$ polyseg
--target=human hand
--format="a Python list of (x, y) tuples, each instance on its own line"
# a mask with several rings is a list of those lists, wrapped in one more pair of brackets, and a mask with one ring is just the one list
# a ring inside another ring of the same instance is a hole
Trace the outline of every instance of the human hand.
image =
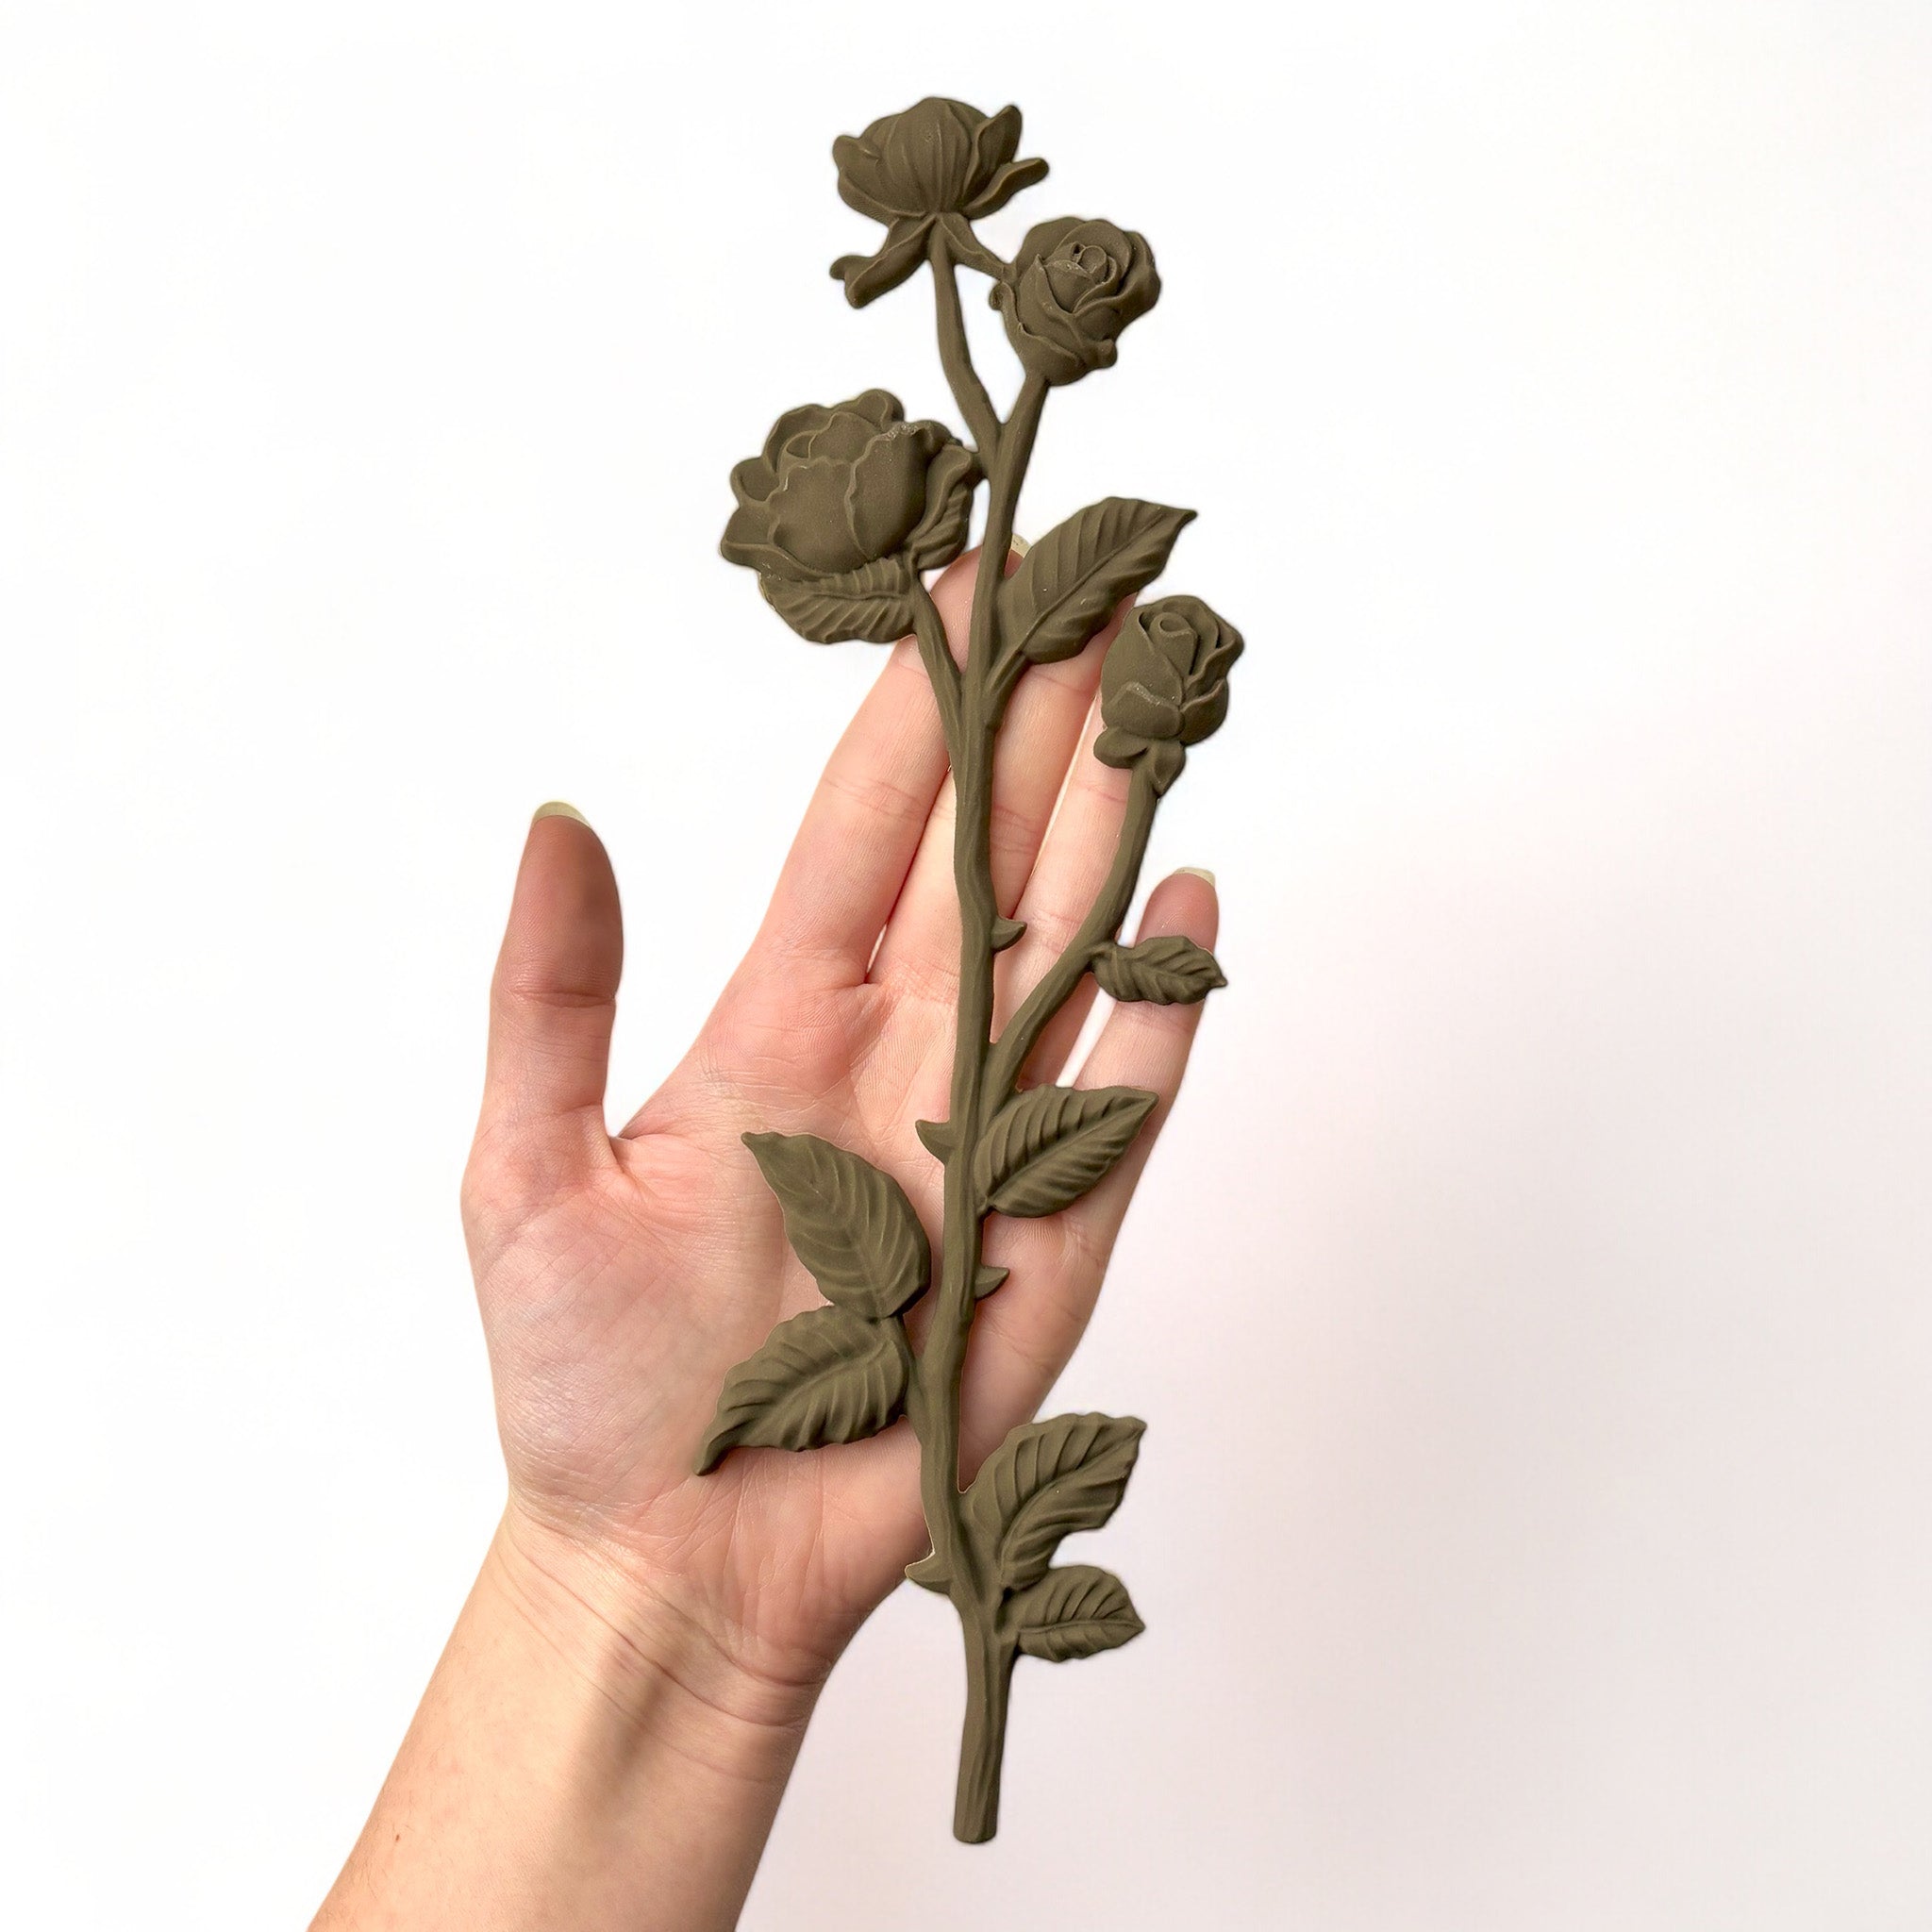
[[(487, 1092), (463, 1201), (511, 1487), (503, 1542), (673, 1669), (703, 1672), (711, 1696), (761, 1712), (802, 1710), (857, 1627), (926, 1546), (910, 1428), (805, 1454), (738, 1450), (702, 1479), (691, 1468), (724, 1377), (778, 1322), (821, 1299), (785, 1241), (778, 1207), (740, 1137), (748, 1129), (819, 1134), (893, 1174), (935, 1230), (941, 1175), (912, 1126), (946, 1114), (959, 941), (952, 847), (952, 791), (938, 709), (914, 644), (897, 645), (819, 783), (754, 944), (682, 1063), (616, 1137), (605, 1129), (605, 1079), (624, 941), (617, 891), (604, 846), (574, 815), (541, 815), (532, 824), (493, 989)], [(1200, 1008), (1130, 1004), (1112, 1012), (1074, 1084), (1138, 1086), (1161, 1097), (1134, 1147), (1103, 1184), (1058, 1217), (991, 1224), (986, 1257), (1013, 1271), (974, 1325), (962, 1408), (961, 1480), (1043, 1398), (1084, 1330), (1133, 1188), (1183, 1072)], [(998, 961), (999, 1024), (1059, 952), (1100, 889), (1118, 841), (1129, 777), (1091, 758), (1092, 699), (1111, 627), (1073, 660), (1025, 674), (1002, 735), (992, 823), (993, 880), (1003, 912), (1026, 921), (1026, 936)], [(1141, 931), (1213, 941), (1217, 905), (1207, 878), (1184, 873), (1155, 890)], [(1030, 1081), (1058, 1075), (1093, 996), (1091, 979), (1048, 1027), (1027, 1065)], [(964, 558), (935, 585), (934, 597), (960, 657), (975, 558)]]

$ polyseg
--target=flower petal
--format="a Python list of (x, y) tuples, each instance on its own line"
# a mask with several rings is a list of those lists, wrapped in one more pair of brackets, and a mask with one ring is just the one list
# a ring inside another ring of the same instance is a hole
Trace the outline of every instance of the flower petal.
[(750, 458), (736, 465), (731, 473), (730, 481), (735, 496), (741, 505), (763, 503), (777, 486), (776, 475), (771, 464), (760, 458)]
[(958, 442), (948, 442), (934, 458), (926, 475), (926, 508), (923, 520), (905, 541), (906, 554), (916, 570), (934, 569), (953, 560), (964, 547), (980, 468), (972, 452)]
[(846, 502), (846, 518), (866, 558), (881, 558), (898, 550), (925, 509), (928, 452), (923, 439), (909, 426), (897, 426), (890, 432), (874, 432), (853, 466)]
[(727, 561), (763, 573), (776, 573), (791, 575), (800, 575), (800, 565), (769, 541), (769, 520), (761, 508), (741, 507), (731, 516), (720, 543), (720, 553)]
[(1107, 723), (1154, 741), (1177, 737), (1181, 726), (1181, 706), (1175, 701), (1157, 694), (1140, 682), (1129, 682), (1113, 691), (1104, 701), (1103, 713)]
[(842, 200), (857, 211), (881, 223), (890, 223), (899, 214), (910, 211), (893, 208), (885, 197), (881, 160), (878, 151), (866, 140), (842, 135), (834, 141), (832, 154), (839, 172), (838, 191)]
[(1211, 735), (1224, 721), (1229, 708), (1229, 691), (1225, 680), (1218, 680), (1203, 694), (1190, 699), (1183, 705), (1180, 739), (1184, 744), (1196, 744)]
[(762, 452), (764, 460), (775, 470), (778, 458), (787, 443), (794, 434), (821, 427), (832, 412), (824, 406), (814, 404), (798, 407), (780, 415), (769, 433)]

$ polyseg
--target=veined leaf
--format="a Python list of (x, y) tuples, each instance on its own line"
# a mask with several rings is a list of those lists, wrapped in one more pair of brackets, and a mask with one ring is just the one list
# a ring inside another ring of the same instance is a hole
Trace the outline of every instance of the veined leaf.
[(1145, 1629), (1122, 1581), (1107, 1571), (1088, 1564), (1055, 1568), (1013, 1600), (1009, 1609), (1016, 1621), (1019, 1647), (1026, 1654), (1055, 1662), (1083, 1657), (1126, 1643)]
[(1047, 533), (1031, 549), (1016, 572), (1003, 581), (998, 594), (1003, 633), (1008, 646), (1036, 663), (1051, 663), (1075, 656), (1105, 624), (1117, 604), (1153, 580), (1165, 566), (1177, 534), (1195, 512), (1131, 499), (1108, 498), (1081, 510)]
[(734, 1446), (768, 1446), (797, 1450), (859, 1440), (875, 1434), (894, 1419), (906, 1392), (906, 1361), (884, 1324), (868, 1321), (839, 1307), (813, 1308), (778, 1325), (758, 1353), (734, 1368), (724, 1381), (715, 1417), (696, 1458), (696, 1473), (705, 1474)]
[(1147, 1002), (1161, 1005), (1196, 1003), (1227, 983), (1211, 953), (1182, 935), (1153, 938), (1131, 947), (1110, 946), (1096, 958), (1092, 971), (1101, 989), (1116, 1001)]
[(763, 595), (788, 625), (807, 641), (823, 643), (855, 640), (891, 643), (913, 630), (912, 574), (902, 557), (892, 557), (835, 576), (804, 581), (761, 573), (758, 581)]
[(743, 1137), (782, 1208), (788, 1239), (830, 1302), (874, 1321), (894, 1315), (913, 1302), (929, 1285), (931, 1265), (929, 1241), (898, 1182), (865, 1160), (815, 1136), (752, 1133)]
[(967, 1493), (965, 1512), (977, 1547), (992, 1553), (1001, 1580), (1008, 1589), (1021, 1590), (1042, 1576), (1060, 1541), (1067, 1535), (1100, 1527), (1117, 1508), (1135, 1462), (1144, 1423), (1090, 1412), (1016, 1427), (988, 1460)]
[(905, 1576), (921, 1587), (943, 1594), (949, 1593), (952, 1574), (936, 1549), (920, 1560), (907, 1567)]
[(1059, 1211), (1098, 1183), (1124, 1153), (1158, 1098), (1153, 1092), (1119, 1087), (1086, 1090), (1043, 1086), (1023, 1092), (999, 1111), (986, 1131), (975, 1153), (975, 1182), (981, 1196), (994, 1211), (1020, 1217), (1038, 1217)]

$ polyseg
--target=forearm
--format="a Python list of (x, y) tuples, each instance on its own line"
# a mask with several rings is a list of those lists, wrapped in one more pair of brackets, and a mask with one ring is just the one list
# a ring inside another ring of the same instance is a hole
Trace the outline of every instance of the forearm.
[(709, 1640), (595, 1563), (580, 1561), (531, 1526), (507, 1518), (491, 1549), (362, 1835), (315, 1922), (314, 1932), (407, 1926), (413, 1932), (551, 1927), (704, 1932), (735, 1924), (817, 1693), (818, 1682), (784, 1683), (750, 1676)]

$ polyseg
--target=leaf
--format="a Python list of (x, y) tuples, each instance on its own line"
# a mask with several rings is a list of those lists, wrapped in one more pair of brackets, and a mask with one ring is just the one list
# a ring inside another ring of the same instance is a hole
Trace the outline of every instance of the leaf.
[(1131, 947), (1110, 946), (1096, 958), (1092, 971), (1101, 989), (1116, 1001), (1145, 1002), (1163, 1005), (1197, 1003), (1227, 982), (1212, 954), (1180, 934), (1150, 939)]
[(949, 1158), (956, 1138), (950, 1124), (920, 1120), (915, 1123), (915, 1130), (922, 1142), (932, 1156), (942, 1162)]
[(921, 1587), (943, 1594), (949, 1593), (952, 1574), (935, 1549), (924, 1557), (906, 1568), (905, 1576)]
[(964, 1508), (978, 1547), (991, 1554), (1003, 1584), (1019, 1591), (1042, 1575), (1062, 1537), (1101, 1526), (1117, 1508), (1135, 1462), (1144, 1423), (1089, 1412), (1017, 1427), (990, 1457), (968, 1492)]
[(1075, 656), (1107, 621), (1119, 603), (1152, 581), (1165, 566), (1176, 537), (1195, 512), (1131, 499), (1108, 498), (1081, 510), (1041, 539), (999, 590), (999, 616), (1008, 647), (1038, 664), (1056, 662)]
[(796, 580), (763, 572), (758, 584), (766, 599), (791, 628), (808, 641), (825, 643), (854, 640), (891, 643), (914, 630), (911, 568), (902, 557), (891, 557), (834, 576), (811, 580)]
[(1122, 1581), (1108, 1571), (1086, 1564), (1051, 1569), (1041, 1580), (1013, 1600), (1010, 1609), (1018, 1624), (1018, 1644), (1026, 1654), (1055, 1662), (1083, 1657), (1126, 1643), (1145, 1629)]
[(976, 1273), (974, 1286), (975, 1300), (984, 1298), (996, 1291), (1007, 1279), (1010, 1272), (1008, 1268), (991, 1264), (982, 1264)]
[(994, 918), (991, 930), (991, 950), (995, 954), (1005, 951), (1017, 941), (1026, 931), (1026, 922), (1002, 918)]
[(885, 1324), (869, 1322), (840, 1307), (810, 1309), (779, 1324), (756, 1355), (736, 1366), (726, 1377), (712, 1424), (694, 1463), (697, 1474), (708, 1474), (732, 1446), (768, 1446), (797, 1450), (860, 1440), (877, 1433), (895, 1418), (906, 1391), (907, 1366)]
[(1083, 1090), (1046, 1086), (1029, 1090), (1008, 1104), (991, 1123), (976, 1150), (974, 1177), (980, 1195), (993, 1211), (1020, 1217), (1039, 1217), (1061, 1210), (1097, 1183), (1121, 1157), (1158, 1099), (1154, 1092), (1121, 1087)]
[(932, 1260), (926, 1235), (904, 1191), (892, 1178), (860, 1158), (815, 1136), (748, 1133), (743, 1138), (782, 1207), (787, 1235), (795, 1253), (812, 1274), (828, 1300), (871, 1321), (900, 1313), (929, 1286)]

